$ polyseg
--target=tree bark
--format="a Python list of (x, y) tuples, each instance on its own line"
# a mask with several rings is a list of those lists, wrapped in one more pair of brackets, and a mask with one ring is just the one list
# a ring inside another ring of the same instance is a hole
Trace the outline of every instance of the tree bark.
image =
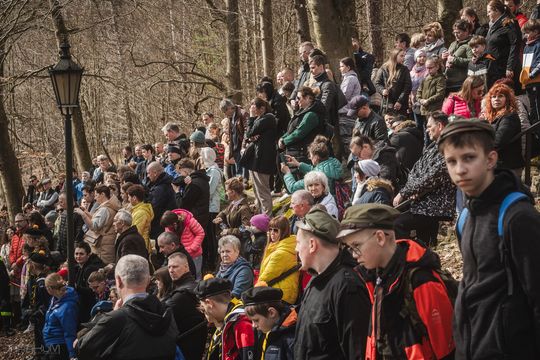
[(300, 43), (308, 41), (311, 41), (310, 29), (306, 3), (306, 0), (294, 0), (294, 4), (297, 22), (297, 32), (299, 39)]
[(239, 11), (238, 0), (226, 0), (226, 26), (227, 30), (226, 43), (226, 77), (228, 82), (229, 92), (228, 96), (237, 104), (242, 104), (241, 74), (240, 59), (240, 42), (239, 19)]
[[(13, 219), (15, 215), (21, 211), (24, 194), (20, 169), (17, 157), (9, 137), (9, 121), (5, 109), (5, 84), (0, 83), (0, 176), (2, 181), (4, 194), (10, 218)], [(5, 45), (5, 41), (0, 41), (0, 79), (4, 79)]]
[(368, 24), (369, 31), (368, 34), (368, 38), (372, 48), (372, 53), (374, 56), (377, 64), (382, 64), (384, 60), (384, 46), (380, 46), (383, 44), (382, 29), (382, 25), (383, 23), (381, 13), (381, 8), (382, 2), (375, 0), (365, 0), (366, 10), (367, 10)]
[(354, 24), (355, 4), (355, 0), (342, 0), (338, 2), (331, 0), (309, 0), (308, 4), (312, 15), (313, 23), (314, 33), (318, 47), (326, 54), (328, 63), (335, 76), (339, 76), (338, 66), (340, 59), (352, 53), (352, 47), (351, 38), (355, 32), (353, 28)]
[(452, 36), (453, 32), (453, 25), (456, 20), (459, 19), (459, 12), (463, 7), (463, 0), (438, 0), (437, 3), (438, 16), (438, 20), (441, 24), (444, 32), (445, 38), (445, 43), (447, 47), (453, 41), (454, 37)]
[[(77, 167), (78, 171), (88, 170), (92, 166), (91, 158), (85, 131), (84, 130), (84, 123), (82, 113), (80, 108), (76, 108), (72, 117), (73, 124), (73, 130), (72, 134), (75, 156), (77, 163)], [(66, 27), (62, 13), (62, 7), (58, 1), (59, 0), (50, 0), (51, 14), (53, 23), (55, 30), (55, 34), (58, 46), (63, 43), (69, 43), (69, 33)]]
[(273, 23), (272, 18), (272, 4), (271, 0), (260, 0), (260, 28), (262, 48), (263, 65), (264, 71), (264, 75), (274, 79), (275, 57), (274, 52), (273, 35), (273, 31), (272, 27)]

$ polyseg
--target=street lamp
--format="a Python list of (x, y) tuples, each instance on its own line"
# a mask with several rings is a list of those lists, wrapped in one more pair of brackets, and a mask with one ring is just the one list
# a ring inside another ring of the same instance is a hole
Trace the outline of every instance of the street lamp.
[(70, 46), (66, 41), (60, 45), (60, 59), (57, 64), (49, 68), (49, 74), (52, 81), (54, 91), (57, 105), (65, 119), (65, 148), (66, 170), (65, 191), (67, 207), (66, 211), (67, 231), (67, 249), (68, 271), (68, 281), (70, 286), (73, 286), (75, 281), (74, 272), (75, 265), (74, 256), (74, 222), (73, 215), (74, 211), (73, 204), (73, 161), (72, 138), (72, 128), (71, 117), (75, 108), (79, 107), (79, 93), (82, 76), (84, 69), (72, 60), (69, 50)]

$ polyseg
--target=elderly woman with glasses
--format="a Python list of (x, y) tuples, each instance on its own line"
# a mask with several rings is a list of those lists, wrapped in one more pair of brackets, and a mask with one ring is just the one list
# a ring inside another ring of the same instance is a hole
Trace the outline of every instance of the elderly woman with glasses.
[(314, 204), (318, 204), (323, 205), (327, 212), (333, 217), (337, 219), (338, 217), (338, 210), (336, 202), (333, 196), (329, 191), (328, 179), (324, 172), (318, 171), (311, 171), (304, 177), (304, 181), (305, 189), (310, 192), (314, 199)]
[(298, 296), (298, 287), (299, 277), (297, 256), (295, 251), (296, 241), (296, 236), (290, 234), (290, 227), (288, 219), (283, 216), (279, 216), (272, 219), (269, 224), (268, 233), (268, 242), (266, 246), (261, 264), (259, 278), (259, 282), (263, 282), (270, 286), (283, 290), (283, 301), (293, 305), (296, 301)]

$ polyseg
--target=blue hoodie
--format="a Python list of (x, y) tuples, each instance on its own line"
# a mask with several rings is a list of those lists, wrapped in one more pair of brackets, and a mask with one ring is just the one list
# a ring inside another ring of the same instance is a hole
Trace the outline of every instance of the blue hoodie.
[(233, 287), (232, 291), (232, 295), (238, 299), (240, 299), (242, 293), (252, 287), (253, 287), (253, 271), (248, 261), (242, 257), (239, 257), (231, 266), (224, 271), (218, 271), (216, 275), (217, 278), (223, 278), (227, 279), (232, 282)]
[(78, 323), (78, 295), (72, 287), (67, 287), (65, 295), (59, 299), (53, 297), (45, 317), (45, 324), (43, 330), (43, 338), (46, 346), (66, 344), (70, 358), (76, 357), (76, 353), (73, 347), (74, 340), (75, 342)]

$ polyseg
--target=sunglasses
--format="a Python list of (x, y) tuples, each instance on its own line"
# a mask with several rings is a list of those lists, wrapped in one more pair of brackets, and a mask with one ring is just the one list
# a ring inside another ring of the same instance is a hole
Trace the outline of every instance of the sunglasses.
[(277, 228), (270, 228), (269, 227), (268, 232), (274, 232), (278, 233), (280, 230)]

